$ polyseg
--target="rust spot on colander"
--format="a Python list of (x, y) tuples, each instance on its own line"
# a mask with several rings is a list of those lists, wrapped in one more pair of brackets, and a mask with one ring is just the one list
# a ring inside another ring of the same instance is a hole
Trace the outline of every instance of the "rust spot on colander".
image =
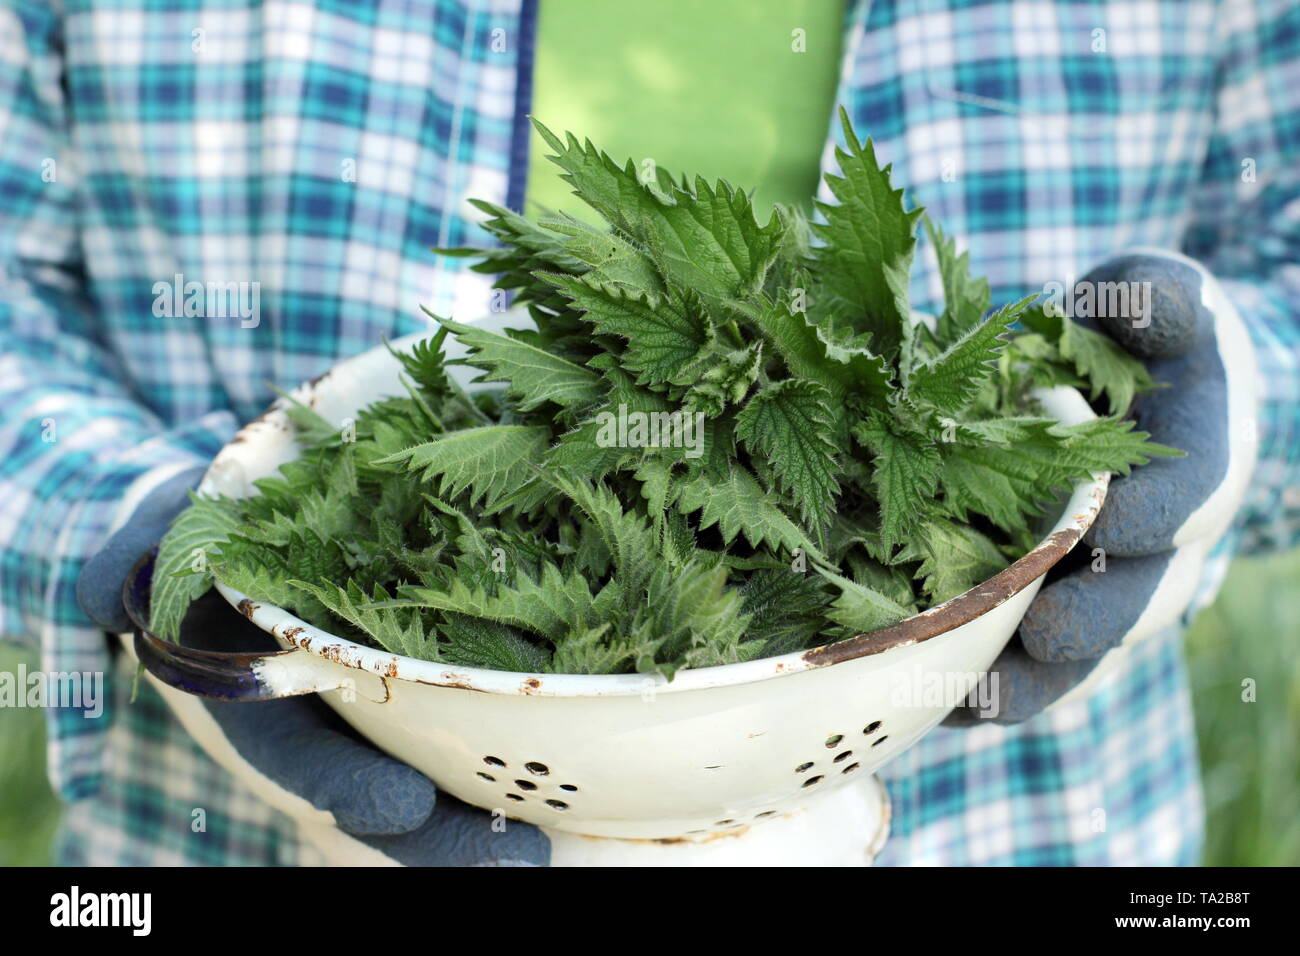
[(416, 675), (403, 672), (402, 661), (416, 663), (407, 658), (394, 657), (383, 666), (384, 677), (407, 681), (423, 685), (465, 690), (482, 693), (487, 693), (482, 688), (475, 686), (469, 676), (450, 671), (442, 671), (438, 679), (433, 680)]
[(747, 834), (751, 828), (748, 824), (743, 826), (733, 826), (707, 834), (695, 839), (691, 839), (679, 837), (654, 839), (648, 842), (667, 845), (682, 843), (688, 843), (702, 844), (714, 842), (718, 840), (734, 838)]
[[(652, 838), (617, 838), (619, 842), (640, 843), (659, 845), (698, 844), (710, 843), (718, 840), (735, 838), (747, 834), (751, 829), (750, 825), (735, 826), (694, 837), (689, 836)], [(614, 838), (581, 834), (576, 834), (590, 840), (605, 840)]]
[(238, 609), (243, 616), (250, 620), (258, 608), (258, 605), (248, 598), (243, 598), (238, 604)]
[[(427, 683), (437, 686), (469, 690), (477, 690), (467, 676), (448, 671), (442, 673), (442, 680), (436, 682), (418, 681), (421, 683)], [(403, 676), (399, 673), (392, 675), (398, 677)]]
[(968, 591), (935, 608), (873, 632), (809, 650), (801, 658), (811, 666), (819, 667), (878, 654), (896, 647), (919, 643), (960, 627), (985, 614), (1021, 591), (1059, 562), (1078, 542), (1083, 532), (1077, 527), (1055, 532), (1041, 545), (1007, 568)]
[(333, 374), (334, 368), (333, 366), (322, 373), (313, 378), (307, 383), (308, 387), (313, 389), (319, 385)]
[(542, 686), (542, 682), (539, 678), (533, 677), (529, 677), (524, 680), (519, 688), (522, 694), (529, 695), (533, 695), (539, 692)]

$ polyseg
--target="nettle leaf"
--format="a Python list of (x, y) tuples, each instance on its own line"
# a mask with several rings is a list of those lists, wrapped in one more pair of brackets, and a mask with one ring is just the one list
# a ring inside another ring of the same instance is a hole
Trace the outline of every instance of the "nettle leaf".
[(887, 626), (914, 614), (916, 610), (915, 605), (900, 604), (881, 592), (837, 574), (819, 569), (820, 573), (840, 591), (826, 614), (828, 619), (856, 634), (866, 633)]
[(1028, 416), (958, 421), (953, 423), (954, 440), (979, 446), (986, 445), (1004, 445), (1027, 440), (1054, 424), (1053, 420), (1045, 418)]
[(676, 281), (709, 297), (720, 299), (751, 293), (759, 289), (776, 254), (782, 226), (775, 216), (764, 227), (758, 224), (748, 196), (722, 180), (712, 185), (698, 176), (691, 192), (675, 188), (672, 193), (675, 205), (662, 210), (663, 223), (654, 222), (655, 232), (645, 238), (664, 271)]
[(820, 575), (799, 572), (786, 568), (776, 569), (761, 569), (751, 573), (742, 589), (742, 610), (750, 619), (745, 634), (746, 640), (762, 641), (764, 656), (770, 656), (804, 649), (814, 643), (826, 624), (823, 612), (831, 599), (825, 581)]
[(916, 602), (912, 578), (903, 567), (886, 565), (871, 557), (852, 553), (845, 557), (845, 563), (849, 566), (854, 581), (888, 597), (903, 606), (914, 606)]
[(619, 465), (641, 457), (643, 451), (607, 441), (608, 421), (617, 421), (619, 413), (646, 415), (671, 414), (674, 409), (665, 396), (637, 385), (631, 376), (616, 367), (604, 373), (603, 380), (606, 390), (606, 400), (600, 405), (591, 409), (575, 427), (561, 435), (559, 441), (546, 455), (544, 465), (548, 470), (568, 472), (596, 480), (604, 478)]
[(651, 260), (642, 250), (618, 234), (602, 230), (595, 226), (564, 213), (558, 213), (542, 220), (542, 224), (566, 237), (566, 250), (581, 263), (582, 268), (563, 269), (564, 272), (583, 275), (594, 282), (623, 286), (631, 290), (659, 295), (664, 292), (663, 283)]
[(150, 608), (150, 629), (156, 635), (167, 640), (177, 641), (181, 623), (190, 604), (210, 589), (213, 580), (207, 566), (220, 551), (221, 545), (238, 529), (240, 514), (238, 502), (223, 498), (202, 497), (191, 493), (189, 507), (178, 515), (161, 541), (153, 572)]
[(753, 475), (742, 466), (736, 464), (723, 481), (714, 481), (702, 476), (686, 483), (679, 494), (678, 507), (686, 514), (701, 510), (699, 528), (703, 531), (717, 524), (725, 542), (728, 546), (741, 533), (755, 549), (766, 543), (792, 552), (799, 547), (808, 555), (820, 557), (819, 553), (808, 537), (780, 508), (777, 502), (765, 493)]
[(662, 383), (672, 380), (704, 357), (714, 337), (713, 328), (700, 302), (689, 295), (672, 294), (659, 298), (643, 293), (634, 293), (613, 284), (604, 284), (587, 277), (580, 278), (545, 273), (541, 276), (562, 290), (600, 333), (620, 336), (627, 341), (627, 348), (619, 360), (624, 368), (637, 375), (640, 384)]
[(470, 350), (470, 354), (463, 362), (488, 371), (482, 381), (508, 383), (507, 393), (517, 399), (520, 411), (530, 411), (549, 401), (568, 409), (597, 401), (603, 394), (599, 377), (596, 373), (520, 340), (467, 325), (439, 319)]
[(638, 648), (633, 642), (610, 635), (611, 624), (606, 624), (569, 634), (558, 642), (549, 668), (552, 672), (568, 674), (607, 674), (627, 671), (634, 665), (638, 655)]
[(777, 251), (783, 225), (775, 215), (766, 226), (759, 226), (747, 195), (722, 181), (713, 186), (698, 176), (692, 192), (673, 184), (665, 173), (653, 185), (641, 182), (630, 159), (622, 168), (588, 142), (581, 144), (571, 133), (564, 141), (534, 119), (534, 125), (555, 154), (549, 157), (560, 167), (576, 194), (618, 229), (644, 244), (661, 270), (681, 286), (720, 300), (758, 290)]
[(1023, 324), (1055, 345), (1063, 359), (1072, 365), (1075, 371), (1089, 383), (1092, 400), (1106, 394), (1112, 413), (1122, 415), (1127, 412), (1135, 395), (1153, 389), (1154, 383), (1144, 365), (1107, 336), (1084, 327), (1063, 315), (1040, 306), (1026, 311), (1021, 318)]
[(884, 357), (874, 353), (871, 348), (871, 336), (866, 333), (855, 334), (848, 328), (837, 328), (832, 318), (814, 325), (816, 337), (823, 347), (826, 358), (847, 367), (850, 388), (863, 392), (875, 398), (885, 398), (893, 392), (894, 368)]
[[(499, 205), (487, 201), (470, 198), (469, 203), (489, 216), (481, 225), (515, 253), (527, 253), (533, 260), (528, 264), (535, 268), (547, 266), (569, 272), (583, 272), (586, 267), (582, 259), (572, 253), (566, 235), (544, 223), (536, 223)], [(461, 250), (439, 250), (457, 252)]]
[(375, 465), (400, 465), (425, 481), (439, 480), (438, 493), (445, 498), (454, 498), (469, 490), (471, 505), (481, 501), (490, 508), (508, 493), (515, 491), (534, 476), (530, 466), (539, 462), (548, 445), (549, 433), (545, 428), (516, 425), (495, 425), (461, 430), (375, 461)]
[(880, 506), (880, 536), (882, 545), (887, 552), (905, 541), (927, 516), (937, 488), (942, 462), (937, 446), (925, 435), (903, 428), (878, 410), (872, 410), (868, 417), (853, 427), (854, 436), (874, 453), (872, 481)]
[(732, 300), (725, 304), (744, 318), (749, 325), (771, 345), (771, 352), (780, 356), (793, 375), (812, 380), (823, 380), (833, 393), (842, 395), (847, 388), (847, 374), (827, 359), (825, 346), (818, 338), (816, 327), (809, 322), (806, 311), (795, 311), (790, 303), (774, 301), (768, 297), (759, 295), (751, 301)]
[(417, 342), (407, 350), (396, 352), (390, 347), (389, 351), (397, 357), (402, 368), (421, 392), (424, 401), (439, 403), (451, 394), (452, 387), (446, 372), (441, 346), (447, 334), (441, 327), (434, 337)]
[(1105, 417), (1072, 426), (1062, 426), (1045, 419), (1020, 419), (1021, 436), (999, 444), (980, 445), (954, 444), (946, 447), (942, 479), (948, 508), (962, 520), (968, 512), (985, 515), (997, 525), (1011, 531), (1028, 529), (1029, 517), (1044, 514), (1044, 506), (1073, 485), (1097, 472), (1128, 473), (1133, 465), (1144, 464), (1153, 455), (1179, 455), (1183, 453), (1149, 441), (1146, 433), (1134, 430), (1134, 422)]
[(940, 519), (930, 519), (896, 556), (899, 562), (920, 561), (915, 575), (924, 579), (924, 589), (931, 602), (938, 604), (962, 593), (1005, 568), (1008, 563), (996, 544), (990, 538), (971, 527)]
[(340, 428), (321, 415), (314, 409), (304, 404), (291, 394), (280, 392), (283, 401), (282, 410), (293, 424), (299, 441), (305, 446), (312, 448), (337, 447), (340, 442)]
[(944, 412), (956, 413), (967, 407), (995, 372), (997, 356), (1006, 344), (1006, 336), (1010, 326), (1033, 296), (1000, 309), (982, 323), (972, 327), (943, 352), (931, 360), (922, 363), (911, 372), (908, 394), (911, 399), (922, 401)]
[(536, 581), (522, 573), (516, 575), (512, 586), (498, 586), (493, 594), (482, 586), (471, 587), (457, 577), (446, 589), (411, 585), (400, 587), (398, 597), (382, 605), (388, 607), (426, 607), (488, 620), (524, 629), (556, 642), (573, 629), (583, 629), (593, 621), (593, 601), (586, 578), (576, 574), (565, 577), (554, 565), (547, 563), (544, 568), (541, 580)]
[(997, 526), (1010, 532), (1028, 530), (1030, 518), (1043, 514), (1042, 502), (1051, 495), (1034, 481), (1008, 474), (1001, 469), (997, 456), (1002, 448), (989, 448), (990, 454), (954, 446), (945, 456), (941, 477), (945, 511), (962, 521), (969, 520), (972, 514), (985, 516)]
[(1073, 476), (1082, 478), (1089, 472), (1109, 471), (1123, 475), (1129, 474), (1132, 466), (1145, 464), (1153, 457), (1183, 457), (1184, 451), (1150, 441), (1149, 433), (1136, 430), (1134, 421), (1122, 419), (1118, 416), (1108, 416), (1072, 425), (1053, 424), (1051, 431), (1062, 438), (1061, 448), (1064, 452), (1054, 459), (1059, 466), (1078, 472)]
[(649, 577), (646, 600), (636, 609), (629, 628), (639, 646), (637, 668), (641, 673), (659, 673), (671, 680), (680, 662), (693, 667), (713, 666), (736, 662), (746, 657), (740, 646), (748, 621), (742, 610), (742, 601), (738, 590), (726, 588), (728, 573), (726, 567), (709, 567), (699, 562), (671, 572), (661, 566)]
[(805, 519), (815, 526), (823, 526), (829, 521), (839, 486), (837, 478), (841, 470), (835, 459), (839, 451), (831, 437), (831, 426), (834, 416), (829, 404), (829, 391), (817, 383), (798, 379), (790, 379), (765, 387), (754, 396), (736, 418), (736, 436), (749, 448), (751, 455), (762, 455), (769, 461), (783, 491), (797, 503)]
[(527, 638), (517, 630), (508, 626), (460, 614), (446, 613), (438, 629), (444, 641), (437, 649), (442, 659), (456, 665), (526, 673), (537, 673), (549, 670), (552, 655), (544, 646)]
[(686, 403), (688, 407), (699, 409), (709, 416), (719, 416), (727, 406), (741, 403), (757, 380), (762, 369), (763, 357), (763, 343), (759, 339), (743, 350), (737, 349), (718, 355), (712, 365), (706, 368), (689, 390)]
[(842, 175), (827, 174), (824, 180), (839, 204), (816, 203), (827, 221), (811, 225), (824, 244), (813, 250), (822, 286), (841, 311), (860, 319), (860, 331), (870, 332), (875, 349), (886, 356), (897, 352), (912, 330), (908, 297), (908, 280), (916, 242), (914, 232), (922, 209), (905, 209), (902, 189), (895, 190), (890, 183), (890, 166), (880, 167), (871, 140), (860, 143), (849, 122), (847, 111), (840, 112), (847, 149), (836, 148), (836, 156)]
[(945, 310), (936, 319), (936, 337), (942, 346), (955, 341), (978, 323), (991, 306), (991, 294), (986, 278), (971, 278), (968, 252), (957, 254), (955, 240), (949, 238), (937, 224), (925, 216), (924, 224), (936, 254), (944, 291)]
[(300, 580), (289, 580), (289, 584), (312, 595), (334, 614), (363, 632), (388, 652), (434, 661), (439, 659), (435, 641), (427, 632), (417, 610), (410, 608), (398, 608), (375, 605), (390, 601), (390, 595), (379, 586), (368, 596), (355, 581), (349, 580), (346, 587)]
[(626, 572), (624, 583), (629, 586), (643, 582), (653, 562), (656, 551), (655, 539), (645, 519), (635, 512), (625, 508), (618, 496), (602, 485), (595, 485), (582, 478), (543, 473), (542, 477), (545, 482), (566, 495), (592, 522), (620, 571)]

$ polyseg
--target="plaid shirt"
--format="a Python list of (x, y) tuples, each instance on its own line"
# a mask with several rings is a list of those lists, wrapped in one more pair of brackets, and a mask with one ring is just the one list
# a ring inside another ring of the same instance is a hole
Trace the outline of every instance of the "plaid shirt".
[[(0, 29), (0, 633), (39, 641), (46, 671), (110, 671), (113, 699), (99, 720), (69, 709), (50, 710), (50, 770), (68, 806), (62, 858), (83, 863), (294, 863), (314, 860), (289, 821), (254, 800), (191, 743), (152, 692), (129, 706), (129, 677), (77, 609), (73, 584), (132, 490), (208, 458), (271, 398), (268, 382), (289, 387), (388, 337), (419, 329), (417, 302), (465, 319), (488, 310), (487, 281), (427, 248), (485, 240), (465, 199), (476, 195), (519, 206), (526, 167), (533, 0), (2, 0)], [(1001, 302), (1083, 273), (1092, 263), (1134, 243), (1184, 249), (1219, 275), (1251, 327), (1263, 371), (1259, 465), (1249, 501), (1209, 566), (1197, 606), (1210, 600), (1234, 551), (1293, 545), (1300, 536), (1300, 325), (1300, 7), (1292, 0), (879, 0), (849, 4), (840, 98), (915, 199), (967, 246)], [(895, 812), (883, 863), (1193, 863), (1198, 857), (1202, 813), (1187, 684), (1176, 630), (1149, 639), (1090, 698), (1012, 728), (938, 729), (884, 770)], [(155, 315), (155, 283), (259, 282), (261, 321)], [(920, 255), (913, 275), (916, 306), (933, 310), (942, 293), (932, 256)], [(207, 809), (207, 832), (191, 832), (191, 810)]]

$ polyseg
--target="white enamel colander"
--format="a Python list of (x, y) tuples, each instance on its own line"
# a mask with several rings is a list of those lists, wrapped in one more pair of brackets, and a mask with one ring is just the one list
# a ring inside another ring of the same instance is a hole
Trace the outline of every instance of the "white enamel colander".
[[(1010, 639), (1047, 571), (1070, 550), (1093, 521), (1105, 497), (1107, 475), (1077, 485), (1036, 548), (999, 574), (946, 603), (880, 631), (816, 649), (733, 665), (681, 671), (672, 681), (640, 675), (593, 676), (511, 673), (421, 661), (366, 647), (313, 627), (282, 609), (220, 585), (223, 596), (284, 648), (279, 654), (217, 653), (190, 650), (137, 630), (135, 649), (151, 674), (172, 687), (219, 698), (252, 700), (315, 692), (372, 743), (430, 776), (438, 787), (466, 802), (544, 827), (551, 834), (557, 862), (867, 862), (887, 832), (888, 804), (872, 773), (924, 736), (978, 680)], [(253, 492), (252, 484), (298, 454), (282, 401), (243, 430), (214, 460), (198, 491), (243, 496)], [(339, 425), (372, 401), (401, 392), (397, 360), (382, 346), (345, 362), (293, 394)], [(1069, 424), (1094, 415), (1077, 391), (1058, 389), (1041, 394), (1048, 413)]]

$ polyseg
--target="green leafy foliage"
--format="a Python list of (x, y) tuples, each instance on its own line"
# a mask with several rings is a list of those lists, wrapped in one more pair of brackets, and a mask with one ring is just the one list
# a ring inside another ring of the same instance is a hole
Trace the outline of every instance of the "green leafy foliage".
[(375, 465), (396, 464), (425, 480), (440, 479), (439, 494), (445, 499), (454, 499), (468, 490), (470, 505), (481, 503), (486, 507), (493, 507), (506, 493), (515, 491), (532, 476), (529, 467), (547, 446), (549, 434), (545, 429), (521, 425), (491, 425), (455, 431), (433, 440), (375, 460)]
[(835, 151), (842, 175), (827, 175), (826, 182), (837, 204), (817, 203), (827, 222), (813, 224), (813, 229), (825, 242), (815, 250), (816, 271), (826, 297), (835, 311), (852, 318), (855, 330), (870, 333), (879, 353), (892, 354), (910, 334), (911, 322), (908, 301), (908, 278), (916, 243), (915, 226), (922, 212), (905, 208), (901, 190), (892, 188), (889, 166), (879, 166), (872, 142), (859, 143), (844, 110), (840, 112), (847, 148)]
[[(1151, 389), (1154, 384), (1144, 366), (1112, 340), (1040, 305), (1024, 312), (1020, 319), (1026, 327), (1042, 336), (1043, 342), (1039, 347), (1043, 361), (1075, 373), (1087, 386), (1093, 399), (1105, 394), (1114, 413), (1121, 414), (1127, 411), (1136, 393)], [(1049, 350), (1055, 346), (1055, 355)]]
[(991, 298), (988, 282), (983, 278), (975, 278), (970, 275), (969, 253), (957, 254), (955, 240), (945, 235), (941, 228), (926, 217), (924, 222), (937, 258), (944, 290), (945, 308), (936, 321), (936, 336), (940, 344), (946, 345), (956, 340), (980, 321), (990, 308)]
[(192, 505), (178, 515), (167, 534), (166, 547), (162, 548), (155, 564), (150, 612), (152, 628), (161, 636), (175, 638), (188, 606), (211, 587), (211, 578), (207, 573), (208, 564), (236, 526), (237, 505), (225, 499), (192, 497)]
[[(215, 580), (290, 610), (315, 625), (397, 654), (467, 666), (530, 672), (660, 674), (787, 652), (883, 627), (963, 592), (1001, 569), (1035, 542), (1036, 522), (1070, 486), (1098, 471), (1124, 472), (1165, 450), (1122, 418), (1134, 394), (1153, 386), (1143, 367), (1108, 340), (1024, 300), (993, 311), (989, 288), (937, 226), (926, 221), (946, 295), (933, 329), (913, 323), (906, 294), (919, 217), (845, 120), (845, 143), (818, 222), (783, 207), (761, 224), (742, 189), (617, 164), (590, 144), (537, 127), (576, 193), (608, 221), (603, 230), (558, 213), (531, 219), (480, 201), (497, 248), (443, 252), (468, 257), (528, 309), (534, 324), (500, 334), (444, 318), (430, 339), (396, 355), (395, 395), (361, 410), (345, 430), (303, 405), (285, 400), (303, 452), (243, 500), (199, 499), (177, 519), (162, 545), (155, 577), (153, 624), (165, 636), (175, 637), (187, 606)], [(1068, 428), (1040, 414), (1032, 389), (1071, 384), (1110, 402), (1112, 415)], [(442, 346), (449, 335), (457, 338), (481, 384), (469, 396), (452, 380)]]
[(918, 365), (910, 374), (908, 390), (909, 398), (927, 403), (942, 412), (954, 413), (968, 407), (996, 371), (996, 359), (1004, 346), (1007, 330), (1029, 300), (1002, 308), (986, 320), (971, 326), (939, 355)]
[(829, 521), (835, 495), (839, 490), (837, 479), (839, 468), (835, 460), (838, 449), (831, 436), (832, 415), (829, 392), (818, 383), (800, 379), (788, 379), (768, 385), (758, 392), (736, 417), (736, 435), (749, 448), (751, 455), (765, 456), (780, 485), (798, 505), (801, 512), (812, 526), (819, 527)]

